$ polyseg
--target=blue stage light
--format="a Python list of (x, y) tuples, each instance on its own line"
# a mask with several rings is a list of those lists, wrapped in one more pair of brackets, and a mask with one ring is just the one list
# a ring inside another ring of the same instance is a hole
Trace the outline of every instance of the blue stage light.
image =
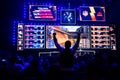
[(37, 1), (35, 4), (36, 5), (38, 5)]
[(48, 5), (52, 5), (50, 2)]
[(28, 5), (32, 3), (28, 2)]

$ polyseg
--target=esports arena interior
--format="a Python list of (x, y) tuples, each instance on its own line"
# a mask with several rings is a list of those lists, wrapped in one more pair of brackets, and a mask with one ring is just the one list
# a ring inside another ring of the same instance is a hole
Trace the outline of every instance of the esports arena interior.
[[(50, 65), (51, 57), (53, 61), (58, 57), (60, 53), (56, 47), (53, 40), (53, 33), (56, 33), (56, 37), (58, 41), (59, 44), (64, 47), (64, 44), (66, 40), (70, 40), (71, 42), (71, 46), (73, 46), (76, 41), (77, 37), (77, 33), (81, 27), (83, 30), (81, 33), (79, 46), (77, 50), (76, 51), (75, 58), (79, 58), (78, 63), (82, 64), (81, 60), (87, 66), (88, 68), (88, 65), (93, 63), (97, 64), (97, 62), (92, 62), (92, 60), (89, 61), (89, 57), (93, 59), (94, 58), (103, 59), (103, 62), (108, 58), (108, 64), (110, 59), (111, 64), (111, 66), (113, 61), (114, 67), (120, 66), (118, 60), (120, 57), (120, 34), (119, 36), (120, 30), (120, 8), (119, 10), (120, 5), (120, 1), (118, 0), (90, 0), (92, 1), (86, 0), (19, 0), (21, 1), (15, 0), (3, 0), (5, 1), (0, 1), (0, 5), (1, 9), (0, 14), (1, 18), (0, 41), (0, 62), (2, 65), (2, 62), (6, 62), (14, 58), (18, 61), (14, 61), (12, 62), (21, 64), (19, 63), (19, 59), (21, 60), (30, 59), (25, 61), (28, 61), (37, 58), (38, 60), (36, 61), (40, 62), (39, 60), (43, 61), (48, 66), (47, 62)], [(79, 75), (79, 71), (87, 72), (87, 69), (83, 70), (81, 70), (79, 65), (79, 67), (75, 67), (75, 69), (79, 69), (80, 70), (76, 73)], [(101, 62), (102, 68), (105, 63)], [(90, 80), (88, 79), (84, 78), (82, 79), (85, 80)], [(107, 62), (106, 60), (106, 67), (107, 65), (108, 67)], [(116, 78), (116, 75), (112, 77)], [(85, 61), (84, 58), (86, 58), (86, 59)], [(49, 62), (44, 61), (46, 60)], [(85, 62), (87, 60), (86, 64)], [(108, 72), (109, 74), (109, 69)], [(114, 74), (114, 69), (113, 72)]]

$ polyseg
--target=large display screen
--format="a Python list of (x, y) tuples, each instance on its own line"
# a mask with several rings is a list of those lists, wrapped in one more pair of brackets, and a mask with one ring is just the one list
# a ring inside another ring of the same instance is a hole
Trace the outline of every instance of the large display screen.
[(80, 6), (79, 14), (80, 20), (81, 21), (105, 21), (105, 7), (95, 6)]
[(62, 11), (61, 9), (60, 16), (60, 20), (61, 24), (75, 24), (76, 22), (76, 11), (73, 9), (63, 9)]
[(57, 19), (57, 13), (56, 6), (52, 6), (40, 5), (29, 5), (29, 20), (33, 20), (44, 21), (56, 21)]
[(45, 26), (43, 25), (25, 25), (24, 28), (24, 48), (27, 49), (34, 49), (39, 48), (37, 49), (43, 48), (41, 49), (45, 48)]
[(110, 49), (110, 38), (109, 31), (109, 29), (110, 31), (109, 26), (91, 26), (91, 48), (98, 49)]
[(18, 25), (18, 29), (17, 46), (17, 50), (21, 51), (25, 49), (56, 49), (53, 39), (53, 35), (54, 31), (56, 33), (56, 37), (58, 41), (59, 44), (64, 47), (65, 42), (66, 40), (70, 40), (71, 42), (71, 47), (75, 44), (77, 37), (77, 33), (81, 27), (82, 29), (83, 27), (83, 32), (81, 34), (80, 39), (79, 48), (84, 49), (109, 49), (116, 50), (116, 41), (113, 27), (105, 26), (72, 26), (54, 25), (43, 25), (27, 24), (19, 23)]
[(28, 25), (18, 24), (18, 41), (17, 46), (18, 44), (17, 48), (18, 47), (17, 49), (19, 50), (30, 49), (44, 49), (45, 47), (45, 26), (43, 25)]
[(83, 33), (81, 34), (80, 45), (79, 43), (80, 48), (90, 48), (90, 31), (89, 26), (46, 26), (46, 48), (56, 48), (54, 44), (53, 38), (53, 34), (55, 31), (57, 39), (59, 44), (62, 46), (64, 46), (64, 44), (66, 40), (70, 40), (72, 45), (73, 46), (76, 41), (77, 37), (77, 31), (80, 30), (78, 29), (82, 27), (83, 29)]

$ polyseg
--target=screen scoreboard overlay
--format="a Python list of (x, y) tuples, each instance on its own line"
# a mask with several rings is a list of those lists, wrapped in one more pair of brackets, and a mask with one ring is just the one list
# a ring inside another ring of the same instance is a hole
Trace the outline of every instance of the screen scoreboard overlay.
[(24, 35), (24, 47), (25, 49), (34, 48), (35, 49), (36, 48), (40, 49), (38, 48), (45, 48), (45, 26), (41, 25), (25, 25), (24, 28), (25, 26)]
[(113, 50), (117, 50), (116, 47), (116, 36), (114, 30), (115, 32), (114, 27), (115, 29), (115, 25), (111, 26), (110, 27), (110, 32), (109, 32), (110, 34), (110, 38), (111, 42), (110, 40), (111, 48)]
[[(21, 26), (21, 24), (18, 24), (18, 46), (18, 50), (29, 49), (44, 49), (45, 47), (45, 26), (43, 25), (22, 25), (22, 30), (19, 26)], [(21, 38), (21, 34), (22, 32), (22, 36)], [(24, 26), (24, 30), (23, 28)]]
[(56, 48), (54, 44), (53, 38), (53, 34), (55, 31), (57, 39), (59, 44), (64, 47), (64, 44), (66, 40), (70, 40), (71, 42), (72, 47), (75, 43), (77, 38), (77, 33), (81, 27), (82, 29), (83, 27), (83, 32), (81, 33), (79, 47), (82, 49), (107, 49), (116, 50), (116, 39), (113, 28), (108, 26), (64, 26), (56, 25), (58, 26), (52, 25), (28, 25), (27, 23), (27, 25), (20, 23), (18, 25), (18, 33), (17, 46), (17, 50), (32, 49), (54, 49)]
[(105, 49), (110, 48), (110, 39), (109, 30), (109, 26), (91, 26), (91, 48), (107, 48)]
[(79, 46), (82, 48), (90, 48), (90, 31), (89, 26), (50, 26), (46, 26), (46, 48), (56, 48), (54, 44), (53, 37), (52, 33), (53, 34), (55, 31), (57, 39), (59, 44), (62, 46), (64, 46), (64, 44), (66, 40), (70, 40), (71, 42), (72, 47), (76, 41), (77, 37), (77, 31), (82, 27), (83, 29), (83, 34), (82, 32)]
[(114, 32), (113, 27), (105, 26), (71, 26), (51, 25), (28, 25), (27, 23), (27, 25), (20, 23), (18, 25), (18, 33), (17, 46), (17, 50), (32, 49), (54, 49), (56, 48), (54, 44), (53, 38), (53, 34), (55, 31), (57, 39), (59, 44), (64, 47), (64, 44), (66, 40), (70, 40), (72, 47), (75, 43), (77, 38), (77, 33), (81, 27), (82, 29), (83, 27), (83, 32), (81, 34), (80, 39), (79, 48), (84, 49), (107, 49), (116, 50), (116, 38)]
[(29, 20), (33, 20), (44, 21), (56, 21), (57, 19), (57, 13), (56, 6), (52, 6), (38, 5), (29, 5)]
[(80, 21), (105, 21), (105, 7), (95, 6), (80, 6), (79, 13)]

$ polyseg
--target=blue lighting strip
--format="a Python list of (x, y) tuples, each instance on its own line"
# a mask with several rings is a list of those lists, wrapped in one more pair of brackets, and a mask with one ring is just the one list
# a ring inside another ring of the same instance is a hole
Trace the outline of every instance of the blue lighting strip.
[(12, 34), (12, 45), (15, 46), (16, 44), (16, 37), (17, 39), (16, 32), (17, 28), (16, 27), (16, 21), (13, 21)]
[(18, 23), (22, 23), (22, 21), (13, 20), (15, 21), (13, 21), (12, 34), (12, 44), (14, 47), (17, 43), (17, 31), (18, 27), (17, 29)]
[(23, 13), (24, 11), (23, 18), (26, 19), (27, 17), (27, 6), (24, 2), (24, 6), (23, 10), (24, 8)]

